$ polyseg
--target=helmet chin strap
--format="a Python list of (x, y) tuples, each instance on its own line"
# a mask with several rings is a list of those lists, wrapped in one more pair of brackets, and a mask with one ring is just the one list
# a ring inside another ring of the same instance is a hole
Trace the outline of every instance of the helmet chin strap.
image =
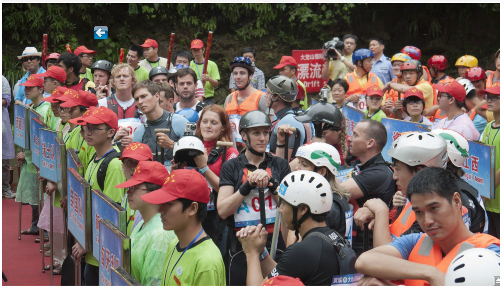
[(297, 222), (297, 219), (298, 207), (294, 206), (292, 206), (293, 213), (293, 217), (292, 224), (294, 226), (295, 230), (296, 241), (293, 243), (295, 243), (298, 241), (299, 237), (299, 229), (301, 225), (310, 215), (311, 214), (310, 211), (306, 212)]
[(272, 93), (271, 98), (271, 102), (268, 109), (268, 114), (269, 114), (273, 104), (278, 101), (280, 100), (280, 96), (278, 94), (278, 98), (275, 100), (272, 99), (273, 95)]
[(417, 78), (414, 84), (410, 85), (412, 86), (415, 86), (420, 80), (423, 74), (423, 72), (419, 72), (421, 73), (417, 76)]
[(246, 85), (242, 88), (240, 88), (237, 86), (236, 85), (236, 89), (240, 91), (240, 90), (244, 90), (249, 86), (251, 82), (249, 77), (251, 76), (248, 76), (248, 80)]
[(256, 156), (261, 157), (265, 156), (264, 155), (264, 152), (258, 152), (254, 150), (251, 146), (250, 136), (247, 133), (246, 136), (247, 134), (247, 139), (248, 143), (247, 146), (247, 150), (249, 151)]
[(367, 79), (368, 81), (369, 74), (368, 70), (367, 72), (366, 69), (364, 67), (364, 63), (362, 59), (361, 62), (361, 66), (362, 70), (366, 73)]

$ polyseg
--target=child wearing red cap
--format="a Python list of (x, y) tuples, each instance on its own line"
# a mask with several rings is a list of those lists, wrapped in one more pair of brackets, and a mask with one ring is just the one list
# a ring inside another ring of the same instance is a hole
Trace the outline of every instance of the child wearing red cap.
[[(119, 155), (113, 144), (112, 140), (118, 128), (118, 119), (115, 113), (109, 109), (104, 107), (95, 108), (89, 109), (84, 116), (72, 119), (68, 122), (72, 124), (82, 125), (83, 133), (86, 143), (90, 146), (94, 147), (95, 151), (92, 156), (85, 171), (85, 180), (90, 184), (92, 189), (96, 189), (100, 190), (112, 200), (118, 203), (121, 202), (125, 193), (123, 189), (114, 187), (126, 180), (122, 170), (122, 162), (118, 159)], [(99, 284), (99, 262), (93, 257), (92, 253), (87, 253), (85, 259), (86, 264), (85, 275), (85, 280), (87, 285), (95, 285)], [(86, 252), (78, 242), (73, 247), (72, 252), (76, 262)], [(98, 173), (103, 171), (100, 167), (104, 160), (108, 160), (111, 159), (105, 171), (104, 182), (100, 182), (98, 178)]]
[(54, 65), (49, 68), (45, 73), (40, 74), (40, 76), (44, 77), (44, 82), (43, 84), (45, 93), (52, 94), (44, 100), (51, 103), (51, 108), (48, 112), (45, 118), (45, 123), (53, 130), (58, 130), (59, 124), (60, 114), (58, 106), (58, 101), (50, 100), (46, 100), (49, 98), (53, 99), (54, 91), (59, 97), (64, 92), (60, 93), (61, 89), (56, 92), (57, 87), (65, 89), (64, 84), (66, 80), (66, 74), (64, 70), (58, 66)]
[(439, 108), (445, 112), (447, 117), (439, 121), (434, 127), (434, 129), (446, 128), (451, 129), (459, 133), (469, 140), (477, 140), (479, 137), (479, 133), (475, 127), (471, 119), (463, 112), (462, 108), (464, 108), (464, 102), (466, 95), (466, 90), (461, 84), (453, 80), (448, 85), (444, 86), (437, 84), (433, 84), (434, 88), (440, 92), (439, 97), (438, 95)]
[(500, 239), (500, 186), (499, 182), (500, 174), (500, 136), (497, 135), (500, 129), (500, 82), (496, 82), (492, 87), (478, 92), (479, 94), (483, 95), (487, 103), (487, 110), (492, 112), (495, 120), (489, 123), (485, 128), (481, 136), (480, 141), (485, 144), (495, 146), (495, 199), (488, 199), (484, 198), (484, 202), (489, 220), (489, 224), (488, 233)]
[[(21, 232), (21, 234), (39, 235), (38, 221), (39, 217), (38, 210), (38, 178), (37, 171), (32, 163), (32, 155), (31, 150), (25, 150), (17, 154), (16, 158), (18, 162), (22, 163), (16, 197), (15, 201), (17, 202), (30, 204), (32, 209), (32, 220), (31, 227)], [(37, 74), (29, 76), (27, 81), (19, 85), (25, 87), (25, 96), (32, 101), (31, 109), (33, 109), (42, 116), (45, 117), (50, 106), (51, 105), (43, 100), (43, 78)]]
[(379, 86), (373, 85), (367, 88), (366, 96), (367, 110), (363, 113), (367, 114), (367, 118), (381, 122), (382, 118), (386, 118), (387, 117), (381, 108), (382, 104), (383, 94), (383, 90)]
[(175, 237), (174, 231), (164, 231), (162, 220), (158, 211), (158, 205), (148, 203), (141, 198), (141, 196), (155, 191), (161, 188), (169, 174), (165, 167), (160, 162), (150, 161), (140, 161), (135, 169), (133, 176), (127, 181), (116, 186), (118, 188), (127, 188), (128, 201), (131, 209), (138, 211), (142, 214), (143, 219), (133, 231), (130, 235), (131, 241), (131, 275), (143, 285), (159, 285), (163, 272), (163, 266), (170, 243)]
[(160, 205), (159, 211), (164, 230), (174, 230), (177, 238), (170, 242), (163, 269), (160, 285), (226, 285), (224, 263), (220, 251), (203, 229), (202, 224), (207, 214), (207, 205), (210, 195), (210, 191), (203, 176), (195, 170), (179, 169), (171, 172), (170, 176), (166, 178), (165, 183), (161, 189), (141, 196), (145, 202)]
[(425, 108), (425, 100), (422, 91), (414, 87), (410, 88), (412, 89), (407, 90), (404, 94), (404, 99), (402, 103), (404, 110), (408, 116), (404, 120), (410, 122), (428, 124), (426, 125), (433, 126), (432, 122), (424, 116), (422, 115)]

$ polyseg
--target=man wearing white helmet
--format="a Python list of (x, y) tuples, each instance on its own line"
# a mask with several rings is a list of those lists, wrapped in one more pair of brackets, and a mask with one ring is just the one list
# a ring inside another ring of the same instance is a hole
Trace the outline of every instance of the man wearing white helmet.
[[(260, 224), (256, 226), (249, 226), (241, 230), (237, 234), (241, 241), (246, 255), (248, 268), (247, 275), (247, 285), (254, 285), (261, 284), (266, 279), (280, 275), (284, 275), (300, 279), (306, 285), (330, 285), (334, 275), (347, 274), (352, 274), (356, 272), (352, 265), (355, 259), (355, 254), (338, 232), (328, 227), (325, 222), (332, 205), (332, 191), (328, 182), (324, 177), (317, 173), (309, 171), (295, 171), (286, 176), (281, 183), (278, 192), (281, 204), (282, 221), (290, 230), (294, 230), (298, 239), (299, 232), (303, 240), (288, 247), (278, 263), (268, 256), (268, 251), (265, 247), (268, 233)], [(343, 253), (343, 258), (338, 254)]]
[[(473, 234), (464, 223), (462, 216), (462, 203), (457, 180), (452, 173), (442, 168), (428, 167), (421, 170), (410, 179), (408, 186), (407, 195), (412, 205), (412, 209), (417, 221), (425, 233), (414, 233), (402, 236), (388, 245), (384, 245), (365, 252), (356, 260), (356, 269), (365, 275), (358, 283), (362, 285), (379, 285), (386, 282), (376, 281), (380, 284), (371, 283), (376, 279), (391, 280), (404, 280), (396, 284), (413, 285), (444, 285), (445, 274), (449, 266), (455, 259), (459, 259), (464, 250), (472, 248), (486, 248), (500, 254), (500, 240), (485, 233)], [(440, 157), (431, 160), (441, 161)], [(412, 136), (420, 136), (416, 134)]]

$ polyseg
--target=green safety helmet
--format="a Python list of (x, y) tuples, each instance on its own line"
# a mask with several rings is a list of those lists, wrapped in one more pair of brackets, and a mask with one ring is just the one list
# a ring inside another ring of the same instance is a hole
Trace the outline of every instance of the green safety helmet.
[(266, 87), (272, 94), (279, 94), (280, 98), (287, 102), (291, 102), (295, 101), (298, 94), (298, 89), (296, 81), (288, 77), (280, 75), (277, 75), (268, 80)]
[(241, 133), (244, 129), (256, 127), (260, 127), (264, 126), (271, 127), (272, 125), (271, 121), (268, 115), (263, 112), (259, 110), (256, 110), (248, 112), (246, 114), (241, 117), (239, 124), (239, 131), (240, 135)]
[(313, 122), (314, 123), (325, 123), (329, 125), (334, 126), (342, 130), (343, 123), (343, 119), (342, 114), (338, 108), (334, 105), (330, 103), (324, 102), (318, 102), (312, 106), (303, 113), (301, 115), (295, 116), (295, 119), (303, 123)]

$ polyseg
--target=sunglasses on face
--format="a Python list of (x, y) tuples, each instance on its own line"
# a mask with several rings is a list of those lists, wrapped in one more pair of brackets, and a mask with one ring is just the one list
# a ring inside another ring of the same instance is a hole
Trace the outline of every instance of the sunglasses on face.
[(40, 57), (34, 56), (30, 56), (28, 57), (24, 57), (20, 60), (22, 60), (22, 62), (27, 62), (28, 60), (33, 61), (38, 59)]

